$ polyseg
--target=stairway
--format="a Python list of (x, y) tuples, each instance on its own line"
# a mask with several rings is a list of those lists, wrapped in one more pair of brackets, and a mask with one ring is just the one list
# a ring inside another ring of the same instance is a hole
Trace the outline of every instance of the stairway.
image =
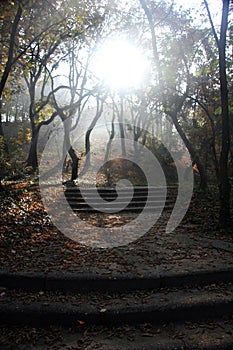
[[(85, 332), (93, 325), (100, 327), (93, 337), (93, 342), (98, 340), (99, 347), (93, 345), (93, 349), (108, 350), (130, 349), (147, 350), (151, 349), (162, 350), (177, 350), (194, 349), (198, 350), (233, 349), (232, 325), (233, 303), (233, 278), (232, 271), (222, 271), (222, 275), (213, 271), (207, 274), (197, 272), (187, 279), (188, 275), (176, 275), (176, 278), (172, 275), (153, 280), (150, 280), (150, 284), (145, 283), (145, 278), (134, 280), (134, 284), (125, 282), (125, 290), (118, 288), (118, 281), (109, 277), (96, 276), (91, 280), (84, 276), (71, 276), (62, 274), (53, 276), (47, 276), (40, 286), (38, 276), (29, 276), (24, 279), (15, 279), (5, 278), (6, 295), (2, 299), (0, 305), (0, 323), (9, 327), (17, 325), (33, 327), (45, 327), (53, 325), (60, 327), (58, 332), (63, 332), (65, 328), (79, 324), (83, 326)], [(133, 331), (138, 342), (126, 341), (119, 345), (119, 339), (104, 337), (103, 333), (115, 330), (121, 327)], [(89, 283), (89, 290), (82, 289), (83, 283)], [(141, 334), (141, 327), (146, 327), (150, 330)], [(77, 346), (68, 348), (74, 349), (83, 349)], [(177, 337), (170, 333), (172, 328)], [(95, 289), (98, 284), (99, 290)]]
[[(216, 261), (216, 267), (208, 269), (208, 264), (199, 269), (190, 271), (170, 269), (159, 270), (159, 266), (154, 266), (148, 274), (120, 273), (100, 274), (94, 270), (95, 263), (93, 259), (93, 272), (87, 273), (77, 273), (70, 271), (49, 271), (45, 273), (43, 269), (38, 272), (0, 272), (0, 322), (6, 334), (16, 327), (22, 332), (41, 335), (41, 328), (51, 328), (56, 334), (58, 340), (51, 347), (44, 343), (37, 346), (28, 338), (29, 343), (18, 346), (12, 346), (10, 337), (0, 338), (0, 350), (7, 350), (60, 350), (79, 350), (83, 349), (116, 350), (233, 350), (233, 267), (221, 269)], [(125, 188), (119, 190), (124, 208), (121, 212), (139, 212), (145, 208), (148, 192), (147, 187), (136, 187), (129, 204), (129, 189)], [(99, 211), (86, 203), (78, 187), (67, 187), (64, 192), (71, 207), (75, 212), (94, 213)], [(152, 195), (147, 210), (160, 210), (163, 202), (162, 188), (150, 188)], [(109, 203), (111, 209), (119, 209), (114, 202), (117, 197), (116, 189), (98, 188), (101, 197)], [(165, 210), (172, 210), (177, 194), (177, 186), (168, 187), (165, 206)], [(90, 188), (85, 191), (86, 196), (95, 200), (95, 192)], [(57, 331), (52, 327), (57, 327)]]
[[(112, 188), (97, 188), (100, 198), (106, 201), (106, 206), (102, 209), (118, 212), (140, 212), (144, 209), (150, 211), (154, 211), (163, 209), (164, 197), (164, 188), (160, 187), (152, 187), (149, 189), (150, 193), (150, 198), (148, 201), (148, 187), (138, 186), (139, 187), (134, 187), (132, 199), (130, 201), (131, 195), (130, 188), (120, 188), (117, 193), (116, 189)], [(86, 201), (82, 193), (78, 187), (67, 187), (65, 190), (65, 195), (70, 206), (74, 212), (85, 212), (94, 213), (98, 212), (98, 206), (100, 206), (96, 197), (96, 189), (90, 188), (82, 189), (87, 199), (91, 201), (92, 205), (89, 205)], [(170, 186), (166, 189), (167, 193), (164, 209), (167, 210), (171, 210), (174, 206), (177, 190), (177, 186)], [(116, 201), (119, 193), (121, 199), (120, 201)], [(123, 207), (123, 209), (118, 209)]]

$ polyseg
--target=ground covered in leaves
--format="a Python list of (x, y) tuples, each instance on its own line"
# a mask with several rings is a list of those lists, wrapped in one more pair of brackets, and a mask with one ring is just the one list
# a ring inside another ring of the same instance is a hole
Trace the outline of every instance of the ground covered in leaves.
[[(47, 272), (51, 271), (88, 272), (103, 274), (120, 273), (132, 273), (142, 275), (146, 273), (152, 273), (159, 267), (163, 266), (167, 269), (177, 268), (184, 269), (195, 266), (199, 269), (218, 266), (220, 264), (226, 267), (232, 264), (233, 234), (219, 229), (217, 221), (217, 201), (213, 195), (194, 194), (189, 210), (179, 227), (172, 233), (165, 233), (166, 223), (170, 214), (167, 210), (163, 214), (151, 230), (138, 240), (127, 245), (110, 249), (92, 248), (77, 243), (64, 236), (53, 224), (44, 209), (39, 190), (38, 185), (18, 184), (16, 185), (7, 185), (0, 195), (1, 199), (0, 236), (1, 240), (0, 251), (0, 261), (1, 267), (13, 272), (30, 271)], [(82, 214), (81, 219), (99, 226), (109, 227), (123, 225), (133, 219), (134, 214)]]
[[(176, 325), (172, 323), (167, 324), (155, 325), (148, 323), (139, 324), (134, 326), (128, 324), (106, 327), (93, 325), (93, 326), (78, 323), (70, 328), (51, 327), (44, 329), (39, 329), (27, 327), (23, 327), (1, 328), (0, 342), (9, 340), (14, 344), (10, 349), (15, 350), (80, 350), (84, 349), (89, 350), (97, 349), (104, 350), (108, 350), (114, 347), (118, 349), (124, 349), (135, 344), (138, 346), (146, 347), (146, 345), (157, 344), (164, 342), (175, 341), (177, 346), (183, 344), (185, 350), (195, 343), (203, 346), (211, 344), (216, 347), (223, 339), (228, 340), (232, 339), (233, 331), (232, 333), (233, 323), (232, 319), (226, 318), (217, 321), (197, 322), (187, 322), (182, 325)], [(3, 350), (8, 350), (9, 348), (3, 346)]]
[[(164, 212), (158, 221), (147, 234), (129, 245), (110, 249), (91, 248), (76, 243), (63, 235), (53, 224), (44, 209), (38, 186), (26, 184), (7, 185), (0, 194), (1, 198), (0, 205), (0, 262), (2, 270), (14, 272), (35, 272), (46, 273), (50, 271), (62, 271), (84, 273), (94, 273), (108, 275), (130, 273), (137, 275), (153, 274), (159, 268), (166, 270), (185, 270), (215, 268), (232, 266), (233, 240), (233, 232), (220, 230), (217, 223), (218, 202), (214, 195), (208, 194), (195, 193), (188, 212), (182, 222), (173, 233), (166, 233), (165, 228), (170, 212)], [(64, 329), (57, 327), (51, 327), (44, 329), (29, 327), (1, 327), (0, 342), (4, 350), (57, 349), (75, 350), (84, 349), (109, 349), (115, 344), (123, 348), (131, 342), (144, 345), (152, 340), (156, 343), (163, 338), (190, 341), (197, 339), (203, 344), (211, 340), (220, 341), (222, 337), (232, 338), (232, 319), (227, 318), (222, 320), (203, 323), (188, 322), (183, 325), (164, 324), (159, 326), (148, 323), (135, 326), (125, 324), (121, 326), (91, 326), (78, 321), (72, 328)], [(82, 214), (81, 219), (95, 225), (107, 227), (118, 226), (130, 221), (137, 214), (90, 214)], [(4, 347), (5, 342), (13, 345)]]

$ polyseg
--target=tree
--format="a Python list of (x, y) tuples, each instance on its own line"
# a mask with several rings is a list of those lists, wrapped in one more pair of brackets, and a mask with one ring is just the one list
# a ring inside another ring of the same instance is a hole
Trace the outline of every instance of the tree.
[[(212, 133), (210, 139), (216, 173), (219, 182), (220, 204), (220, 225), (227, 225), (230, 220), (230, 192), (229, 169), (230, 134), (229, 103), (229, 98), (227, 76), (227, 63), (226, 54), (229, 1), (223, 1), (221, 26), (219, 38), (210, 13), (207, 0), (204, 1), (216, 45), (210, 40), (209, 29), (205, 27), (195, 28), (194, 24), (188, 21), (184, 22), (186, 17), (176, 14), (171, 10), (176, 20), (164, 26), (166, 41), (165, 49), (159, 40), (155, 30), (156, 14), (160, 9), (160, 4), (144, 0), (139, 1), (144, 11), (149, 24), (151, 35), (154, 61), (156, 65), (158, 85), (154, 89), (154, 98), (161, 99), (161, 103), (164, 113), (170, 117), (189, 151), (193, 161), (197, 165), (201, 178), (201, 187), (205, 189), (207, 182), (205, 171), (202, 161), (195, 146), (195, 138), (189, 138), (194, 129), (189, 121), (195, 122), (195, 116), (193, 112), (197, 105), (202, 110), (207, 122), (204, 126), (208, 132), (208, 124)], [(198, 64), (202, 65), (203, 69), (199, 70), (200, 76), (194, 74), (190, 68), (197, 68)], [(221, 130), (218, 135), (218, 117), (219, 110), (222, 116)], [(192, 62), (197, 55), (200, 60), (196, 67), (192, 67)], [(178, 17), (183, 24), (183, 33), (179, 29)], [(217, 151), (219, 141), (221, 146), (219, 159)], [(199, 127), (199, 134), (204, 129)], [(165, 21), (170, 17), (168, 12)], [(216, 91), (219, 85), (220, 94)], [(162, 92), (159, 98), (158, 89)], [(213, 65), (208, 64), (211, 59)], [(169, 32), (174, 34), (169, 37)], [(187, 42), (188, 37), (192, 39)], [(216, 47), (218, 56), (216, 58)]]
[[(90, 143), (90, 135), (102, 113), (103, 107), (103, 102), (101, 98), (101, 94), (96, 86), (92, 86), (93, 82), (90, 78), (89, 65), (93, 49), (93, 44), (95, 47), (95, 40), (91, 40), (88, 44), (83, 46), (79, 44), (72, 45), (72, 50), (70, 50), (68, 57), (68, 62), (69, 69), (67, 86), (59, 85), (55, 89), (54, 85), (56, 80), (52, 79), (52, 100), (51, 102), (57, 114), (63, 122), (64, 128), (64, 150), (65, 154), (63, 156), (66, 160), (67, 150), (72, 161), (72, 170), (71, 181), (76, 180), (78, 176), (78, 167), (79, 159), (73, 146), (71, 145), (70, 134), (74, 134), (79, 128), (80, 120), (85, 107), (91, 97), (93, 97), (97, 102), (96, 113), (86, 134), (85, 142), (86, 164), (85, 168), (89, 167), (90, 157), (89, 159)], [(61, 93), (66, 89), (67, 94), (65, 100), (61, 98)]]
[(211, 15), (208, 4), (207, 0), (204, 1), (211, 27), (218, 51), (219, 59), (219, 72), (220, 88), (221, 104), (222, 126), (222, 132), (221, 151), (219, 165), (219, 179), (220, 201), (220, 224), (225, 227), (228, 226), (231, 220), (230, 207), (230, 197), (231, 187), (229, 179), (229, 171), (228, 166), (229, 162), (230, 140), (230, 127), (229, 106), (228, 85), (227, 78), (226, 55), (226, 42), (228, 23), (228, 18), (230, 2), (229, 0), (223, 0), (222, 14), (220, 34), (220, 37), (218, 37)]
[[(14, 57), (15, 40), (17, 35), (18, 27), (19, 23), (22, 13), (22, 7), (20, 2), (15, 10), (6, 2), (1, 2), (0, 6), (0, 10), (2, 14), (1, 17), (2, 26), (1, 27), (1, 48), (3, 51), (1, 58), (2, 62), (5, 62), (4, 68), (1, 72), (0, 87), (0, 136), (2, 137), (5, 151), (8, 152), (8, 147), (5, 140), (4, 136), (4, 132), (2, 122), (2, 101), (3, 93), (5, 86), (13, 65), (18, 58), (19, 57)], [(9, 11), (12, 13), (13, 20), (12, 22), (6, 19)], [(9, 29), (10, 35), (7, 33), (7, 29)], [(6, 56), (4, 56), (4, 52), (6, 52)], [(7, 41), (5, 36), (7, 36)]]
[[(157, 86), (154, 87), (154, 98), (157, 94), (158, 101), (160, 99), (163, 112), (171, 119), (177, 131), (190, 153), (194, 166), (196, 163), (200, 176), (200, 187), (204, 190), (207, 186), (207, 179), (204, 167), (197, 151), (187, 136), (183, 127), (179, 119), (182, 115), (182, 111), (189, 94), (190, 84), (190, 67), (189, 63), (190, 57), (190, 53), (187, 46), (183, 46), (187, 43), (188, 34), (183, 32), (183, 28), (189, 30), (189, 18), (186, 18), (185, 14), (179, 15), (171, 10), (173, 8), (164, 6), (163, 19), (160, 20), (159, 24), (161, 27), (164, 20), (166, 40), (165, 52), (163, 53), (158, 49), (158, 45), (155, 26), (156, 26), (156, 20), (161, 14), (162, 9), (160, 3), (148, 2), (145, 0), (140, 0), (141, 7), (144, 11), (149, 24), (151, 35), (152, 47), (154, 62), (156, 67), (157, 81)], [(168, 47), (170, 47), (169, 55), (165, 54)]]
[[(29, 91), (30, 101), (29, 115), (32, 133), (31, 144), (27, 161), (27, 164), (35, 170), (38, 166), (37, 153), (36, 147), (40, 129), (44, 125), (48, 125), (59, 113), (54, 111), (48, 112), (53, 109), (51, 99), (58, 90), (70, 88), (72, 92), (72, 96), (75, 96), (74, 87), (65, 87), (61, 86), (57, 87), (46, 96), (46, 91), (52, 83), (52, 71), (58, 67), (60, 62), (65, 60), (68, 55), (72, 54), (72, 50), (77, 50), (77, 47), (85, 43), (88, 37), (90, 40), (92, 34), (102, 22), (102, 16), (97, 10), (100, 5), (92, 6), (92, 11), (88, 11), (90, 4), (87, 0), (77, 4), (71, 0), (66, 4), (65, 2), (62, 7), (56, 8), (56, 12), (57, 23), (56, 27), (52, 24), (54, 20), (49, 21), (46, 19), (50, 28), (43, 36), (38, 36), (34, 41), (34, 45), (30, 46), (20, 60), (20, 64), (23, 68), (24, 78)], [(35, 10), (30, 14), (35, 20), (37, 11)], [(34, 32), (37, 30), (37, 24), (35, 28), (32, 26)], [(64, 114), (60, 113), (63, 120), (64, 120)], [(38, 91), (40, 91), (40, 98), (38, 98)], [(74, 61), (69, 64), (75, 65)], [(72, 105), (74, 101), (69, 104)]]
[[(2, 105), (3, 99), (7, 93), (11, 94), (11, 91), (7, 92), (6, 86), (10, 78), (14, 73), (16, 69), (14, 78), (17, 82), (17, 63), (22, 57), (34, 44), (37, 39), (42, 37), (46, 32), (55, 26), (54, 19), (56, 22), (56, 17), (50, 15), (56, 8), (56, 0), (49, 0), (44, 3), (43, 1), (31, 0), (33, 1), (25, 0), (19, 0), (15, 1), (0, 1), (0, 10), (1, 14), (0, 23), (1, 27), (0, 32), (1, 61), (0, 78), (0, 135), (4, 137), (4, 133), (2, 121)], [(40, 20), (43, 18), (53, 18), (52, 22)], [(4, 138), (5, 147), (7, 151), (7, 148), (6, 142)]]

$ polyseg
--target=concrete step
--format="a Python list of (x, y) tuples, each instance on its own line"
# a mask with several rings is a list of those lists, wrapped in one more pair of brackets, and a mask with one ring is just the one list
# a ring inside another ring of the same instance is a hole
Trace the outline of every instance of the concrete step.
[(93, 292), (104, 293), (121, 292), (139, 290), (155, 290), (159, 291), (163, 288), (182, 288), (186, 286), (194, 287), (199, 286), (201, 287), (212, 284), (224, 284), (233, 283), (233, 268), (228, 268), (213, 270), (213, 269), (186, 271), (169, 271), (157, 269), (154, 273), (151, 271), (150, 275), (139, 276), (129, 273), (122, 274), (113, 272), (109, 275), (92, 274), (65, 272), (51, 272), (45, 273), (34, 272), (28, 273), (10, 272), (6, 270), (0, 271), (0, 286), (9, 289), (37, 292), (42, 291), (46, 292), (57, 291), (64, 293), (72, 292), (73, 293), (86, 293)]
[[(105, 193), (109, 192), (116, 191), (116, 187), (81, 187), (81, 190), (83, 190), (86, 192), (92, 192), (92, 191), (97, 189), (99, 193)], [(176, 184), (172, 185), (164, 186), (150, 186), (150, 191), (163, 191), (164, 189), (171, 190), (177, 189), (178, 185)], [(134, 186), (133, 188), (135, 192), (140, 193), (148, 190), (148, 187), (146, 186)], [(75, 191), (79, 192), (80, 191), (80, 187), (76, 186), (68, 186), (70, 187), (65, 187), (65, 191), (70, 192)], [(132, 189), (132, 187), (119, 187), (118, 186), (117, 191), (121, 192), (125, 192), (133, 190)]]
[(216, 318), (233, 315), (233, 284), (226, 284), (218, 285), (214, 284), (203, 287), (175, 289), (170, 288), (157, 291), (136, 291), (125, 293), (89, 293), (81, 294), (75, 293), (47, 292), (41, 291), (36, 293), (30, 292), (11, 290), (6, 290), (5, 295), (1, 297), (0, 310), (0, 321), (2, 324), (15, 325), (24, 325), (37, 326), (54, 325), (65, 326), (74, 325), (79, 320), (88, 324), (96, 324), (107, 325), (112, 324), (152, 322), (158, 324), (162, 324), (168, 322), (197, 321)]
[(161, 325), (157, 325), (152, 323), (146, 323), (134, 325), (125, 324), (114, 326), (98, 326), (85, 324), (79, 321), (75, 326), (70, 328), (62, 327), (37, 328), (33, 327), (7, 326), (1, 328), (0, 350), (45, 350), (49, 349), (58, 350), (79, 350), (83, 349), (90, 350), (96, 349), (101, 350), (197, 350), (233, 350), (233, 320), (228, 318), (221, 318), (223, 319), (209, 320), (198, 322), (186, 322), (177, 324), (171, 323)]
[[(115, 209), (121, 209), (123, 205), (124, 207), (125, 205), (124, 210), (131, 209), (143, 209), (147, 203), (147, 207), (153, 209), (163, 209), (164, 206), (162, 201), (153, 201), (148, 202), (144, 201), (130, 202), (131, 203), (121, 201), (116, 203), (114, 203), (104, 204), (104, 207), (102, 203), (94, 202), (90, 203), (90, 206), (87, 202), (81, 203), (74, 201), (69, 201), (69, 205), (70, 205), (72, 209), (90, 209), (95, 208), (100, 210), (104, 208), (105, 210), (110, 209), (108, 208)], [(166, 207), (172, 207), (172, 201), (169, 201), (165, 203)]]
[[(65, 189), (65, 193), (67, 196), (72, 195), (78, 196), (82, 196), (82, 191), (87, 196), (91, 195), (96, 193), (96, 189), (100, 195), (107, 196), (111, 196), (116, 197), (118, 192), (121, 196), (128, 196), (132, 191), (132, 189), (127, 187), (123, 188), (119, 188), (118, 187), (117, 192), (115, 188), (82, 188), (80, 191), (80, 188), (76, 187), (68, 187)], [(165, 192), (163, 191), (166, 190), (168, 195), (169, 194), (177, 192), (177, 186), (171, 186), (166, 188), (162, 187), (150, 187), (149, 189), (151, 194), (156, 195), (158, 195)], [(133, 192), (134, 190), (134, 196), (147, 196), (148, 192), (148, 187), (134, 187)]]
[[(93, 188), (89, 188), (84, 190), (83, 195), (78, 187), (68, 187), (65, 191), (65, 195), (69, 204), (74, 211), (85, 212), (98, 212), (98, 208), (103, 211), (114, 210), (122, 212), (129, 211), (142, 211), (147, 203), (147, 210), (154, 211), (161, 210), (163, 207), (163, 195), (164, 188), (160, 187), (154, 187), (150, 188), (150, 198), (148, 202), (148, 187), (135, 187), (134, 190), (133, 196), (131, 199), (131, 193), (129, 188), (120, 188), (117, 193), (115, 189), (111, 188), (98, 188), (98, 192), (101, 198), (108, 202), (104, 208), (96, 199), (96, 194)], [(166, 201), (165, 208), (171, 210), (174, 204), (176, 195), (177, 187), (173, 186), (168, 188), (167, 197)], [(88, 199), (94, 203), (90, 206), (86, 201), (84, 197)], [(118, 197), (118, 193), (121, 197), (120, 203), (115, 201)], [(120, 208), (125, 205), (124, 209)]]
[[(51, 348), (42, 341), (35, 343), (35, 335), (37, 331), (41, 339), (41, 329), (53, 325), (52, 332), (54, 337), (63, 340), (51, 344), (57, 349), (76, 349), (123, 350), (229, 350), (233, 350), (233, 284), (233, 271), (229, 269), (212, 271), (193, 271), (192, 273), (166, 272), (151, 276), (117, 275), (112, 276), (88, 275), (79, 275), (59, 273), (38, 274), (0, 273), (1, 284), (0, 320), (2, 333), (6, 332), (6, 338), (1, 337), (0, 350), (42, 350)], [(21, 347), (18, 342), (12, 348), (11, 339), (8, 335), (13, 328), (16, 336), (18, 331), (21, 338), (24, 331), (27, 335), (28, 342)], [(71, 334), (63, 327), (70, 327), (74, 330)], [(58, 337), (53, 327), (57, 327)], [(32, 334), (32, 341), (30, 344), (30, 334)]]
[[(85, 198), (82, 196), (77, 196), (74, 194), (70, 193), (69, 195), (66, 195), (66, 197), (70, 202), (75, 201), (77, 201), (81, 203), (85, 203), (85, 199), (86, 197), (88, 199), (95, 200), (96, 198), (97, 197), (93, 194), (85, 196)], [(131, 200), (131, 202), (135, 202), (140, 201), (144, 202), (147, 201), (148, 197), (147, 195), (141, 194), (142, 195), (133, 196)], [(109, 194), (109, 195), (100, 196), (100, 198), (110, 202), (113, 201), (113, 202), (117, 199), (117, 195), (113, 195)], [(158, 194), (156, 195), (150, 196), (150, 199), (153, 201), (162, 201), (164, 197), (162, 195)], [(124, 194), (121, 196), (121, 200), (125, 202), (128, 202), (130, 198), (128, 195)]]

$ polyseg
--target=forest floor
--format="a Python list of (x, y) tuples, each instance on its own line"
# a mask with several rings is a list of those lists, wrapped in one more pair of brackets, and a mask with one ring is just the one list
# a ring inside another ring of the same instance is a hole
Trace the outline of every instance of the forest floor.
[[(0, 207), (1, 214), (0, 219), (0, 261), (1, 271), (13, 273), (42, 273), (47, 274), (55, 272), (82, 274), (93, 274), (105, 276), (131, 274), (135, 276), (148, 276), (157, 272), (191, 272), (195, 270), (219, 270), (233, 267), (233, 231), (219, 229), (217, 219), (218, 207), (217, 200), (212, 194), (194, 193), (188, 212), (179, 226), (171, 233), (166, 233), (165, 228), (170, 213), (165, 211), (155, 225), (143, 236), (137, 240), (127, 245), (110, 249), (93, 248), (84, 246), (71, 240), (62, 234), (53, 224), (44, 209), (38, 186), (34, 184), (22, 184), (7, 185), (0, 194), (1, 198)], [(83, 214), (82, 220), (90, 220), (93, 224), (108, 227), (116, 225), (121, 225), (132, 219), (135, 214)], [(2, 340), (14, 339), (16, 344), (28, 340), (32, 342), (41, 337), (39, 330), (24, 328), (17, 330), (2, 329)], [(62, 344), (62, 340), (56, 340), (59, 336), (59, 329), (51, 328), (43, 333), (48, 345), (44, 349), (59, 349), (66, 348), (55, 344)], [(79, 345), (70, 349), (83, 349), (88, 343), (89, 335), (83, 331)], [(129, 335), (133, 332), (132, 328), (125, 329), (125, 325), (115, 329), (117, 336), (123, 332)], [(94, 327), (89, 331), (95, 334), (103, 333), (103, 328)], [(149, 335), (148, 330), (141, 332)], [(168, 332), (172, 334), (173, 330), (169, 328)], [(24, 349), (31, 349), (28, 344)], [(196, 327), (200, 329), (200, 323)], [(72, 338), (72, 333), (68, 336)]]
[[(8, 186), (1, 194), (0, 213), (0, 235), (1, 239), (0, 254), (0, 267), (12, 272), (40, 272), (61, 271), (86, 273), (109, 274), (113, 272), (122, 274), (128, 272), (141, 275), (151, 273), (161, 266), (167, 270), (176, 269), (201, 269), (202, 267), (227, 266), (232, 263), (233, 241), (233, 232), (219, 229), (217, 219), (218, 213), (217, 200), (212, 195), (194, 194), (188, 211), (184, 219), (174, 232), (166, 233), (165, 229), (170, 213), (165, 210), (154, 226), (143, 236), (137, 240), (125, 246), (115, 247), (111, 249), (94, 248), (81, 245), (63, 235), (53, 224), (44, 209), (38, 185), (17, 184)], [(91, 222), (98, 226), (110, 227), (119, 226), (131, 220), (137, 214), (129, 213), (122, 214), (82, 214), (82, 220)]]

